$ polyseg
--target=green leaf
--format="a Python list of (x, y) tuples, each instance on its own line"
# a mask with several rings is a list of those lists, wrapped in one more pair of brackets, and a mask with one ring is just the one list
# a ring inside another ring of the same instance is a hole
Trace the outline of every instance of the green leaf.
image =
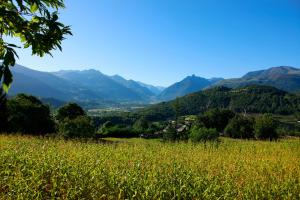
[(5, 68), (4, 66), (3, 75), (3, 80), (2, 87), (5, 92), (8, 93), (8, 91), (10, 87), (13, 80), (13, 76), (8, 66), (6, 66)]
[(30, 7), (30, 11), (33, 13), (37, 11), (38, 9), (38, 5), (35, 3), (33, 3)]
[(14, 52), (11, 48), (7, 48), (7, 51), (5, 55), (3, 60), (3, 64), (5, 67), (11, 65), (11, 66), (15, 65), (15, 61)]
[(10, 47), (20, 48), (20, 47), (14, 44), (12, 44), (8, 43), (7, 46)]

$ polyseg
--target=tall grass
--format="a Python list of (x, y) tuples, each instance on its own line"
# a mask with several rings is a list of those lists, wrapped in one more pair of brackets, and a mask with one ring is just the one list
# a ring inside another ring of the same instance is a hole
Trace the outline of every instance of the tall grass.
[(287, 140), (282, 140), (278, 142), (244, 141), (223, 139), (219, 145), (208, 144), (172, 143), (162, 143), (158, 141), (152, 141), (139, 139), (127, 140), (119, 143), (107, 144), (84, 143), (77, 141), (64, 141), (64, 140), (2, 135), (0, 139), (0, 199), (52, 199), (56, 198), (67, 199), (197, 199), (300, 199), (300, 143), (299, 139)]

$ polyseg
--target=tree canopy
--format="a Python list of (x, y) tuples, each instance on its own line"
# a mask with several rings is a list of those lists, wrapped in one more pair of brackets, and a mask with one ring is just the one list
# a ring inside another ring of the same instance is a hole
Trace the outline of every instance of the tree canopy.
[(235, 138), (245, 139), (254, 138), (254, 122), (255, 122), (253, 118), (241, 115), (236, 115), (235, 117), (231, 119), (225, 129), (225, 131), (226, 135), (230, 137)]
[(20, 94), (15, 97), (7, 102), (8, 114), (9, 114), (8, 119), (8, 132), (17, 133), (31, 134), (36, 135), (41, 135), (55, 132), (55, 125), (53, 120), (50, 114), (49, 106), (43, 104), (40, 100), (33, 96), (22, 94)]
[(74, 103), (69, 103), (59, 108), (59, 109), (57, 113), (56, 119), (60, 121), (62, 121), (66, 119), (66, 118), (70, 119), (74, 119), (80, 116), (86, 116), (86, 114), (85, 112), (78, 104)]
[(261, 116), (257, 118), (256, 117), (255, 126), (255, 134), (257, 138), (262, 139), (266, 139), (273, 140), (278, 138), (278, 134), (276, 130), (278, 123), (278, 122), (274, 120), (273, 116), (270, 114), (265, 114)]
[[(43, 56), (47, 54), (51, 55), (51, 51), (57, 49), (62, 50), (61, 43), (65, 36), (72, 34), (69, 26), (66, 26), (58, 21), (58, 10), (65, 7), (63, 0), (0, 0), (0, 82), (4, 90), (7, 92), (13, 80), (12, 74), (10, 70), (10, 67), (15, 65), (17, 55), (16, 48), (27, 48), (31, 47), (32, 53), (34, 55)], [(20, 46), (6, 42), (8, 37), (18, 38), (23, 46)]]

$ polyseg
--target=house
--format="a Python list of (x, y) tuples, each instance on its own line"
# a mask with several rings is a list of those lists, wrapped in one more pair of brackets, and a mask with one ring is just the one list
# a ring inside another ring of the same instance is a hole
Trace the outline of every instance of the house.
[(180, 126), (180, 127), (176, 129), (177, 133), (181, 133), (189, 130), (189, 129), (187, 125), (184, 125)]

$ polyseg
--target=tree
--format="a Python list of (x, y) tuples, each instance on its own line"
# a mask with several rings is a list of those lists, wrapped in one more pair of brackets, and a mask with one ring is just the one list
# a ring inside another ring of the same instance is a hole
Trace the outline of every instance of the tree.
[(87, 115), (86, 113), (78, 104), (74, 103), (69, 103), (59, 108), (56, 117), (59, 123), (59, 134), (67, 138), (86, 137), (91, 137), (95, 136), (95, 128), (91, 120)]
[[(12, 74), (10, 70), (10, 67), (15, 65), (17, 55), (16, 48), (27, 48), (31, 47), (31, 51), (33, 55), (43, 56), (47, 54), (51, 55), (51, 51), (57, 49), (62, 50), (61, 43), (65, 35), (71, 35), (70, 27), (63, 24), (58, 21), (58, 11), (60, 8), (64, 8), (63, 0), (0, 0), (0, 63), (0, 81), (4, 90), (7, 92), (13, 80)], [(22, 47), (4, 41), (7, 37), (12, 37), (20, 39)]]
[(55, 126), (54, 122), (51, 117), (49, 106), (45, 105), (38, 99), (36, 97), (23, 94), (19, 94), (14, 98), (8, 101), (7, 105), (8, 107), (9, 120), (8, 121), (8, 132), (17, 132), (21, 133), (28, 134), (42, 135), (48, 133), (53, 133), (55, 130)]
[(230, 119), (232, 119), (235, 115), (235, 113), (229, 110), (223, 109), (212, 109), (199, 116), (199, 124), (205, 124), (203, 125), (207, 128), (214, 128), (218, 131), (220, 132), (224, 130), (224, 129), (227, 125)]
[(79, 116), (74, 119), (67, 118), (62, 122), (59, 125), (59, 133), (63, 136), (67, 138), (83, 138), (94, 137), (95, 135), (95, 129), (91, 122), (90, 118), (87, 116)]
[(190, 134), (189, 136), (192, 142), (204, 142), (204, 143), (208, 141), (216, 141), (218, 139), (219, 135), (217, 130), (212, 128), (208, 128), (196, 126), (193, 126), (191, 130), (190, 129)]
[(144, 117), (142, 117), (138, 119), (133, 125), (133, 129), (137, 131), (137, 132), (141, 132), (146, 131), (149, 127), (149, 125), (147, 121)]
[(8, 117), (7, 104), (7, 100), (6, 95), (0, 87), (0, 132), (4, 132), (7, 131), (7, 121)]
[(232, 119), (231, 119), (225, 129), (225, 134), (230, 137), (235, 138), (246, 139), (250, 138), (254, 138), (254, 120), (251, 118), (239, 115), (237, 115)]
[(278, 134), (276, 130), (277, 124), (275, 120), (273, 118), (271, 114), (265, 114), (261, 116), (256, 118), (255, 123), (255, 136), (259, 139), (268, 139), (271, 141), (278, 138)]
[(85, 112), (78, 104), (74, 103), (69, 103), (59, 108), (59, 109), (56, 116), (56, 119), (61, 122), (67, 118), (70, 119), (74, 119), (80, 116), (85, 116), (86, 114)]

